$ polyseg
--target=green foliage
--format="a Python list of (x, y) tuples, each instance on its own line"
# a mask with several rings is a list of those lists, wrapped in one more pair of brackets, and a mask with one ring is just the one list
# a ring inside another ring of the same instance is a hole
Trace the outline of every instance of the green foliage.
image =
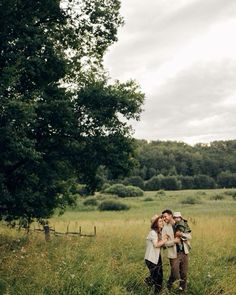
[(181, 188), (184, 189), (190, 189), (194, 188), (194, 177), (192, 176), (180, 176), (179, 179), (181, 183)]
[(109, 46), (117, 40), (117, 29), (124, 22), (119, 14), (120, 4), (118, 0), (99, 1), (95, 0), (84, 0), (63, 2), (51, 0), (35, 1), (2, 0), (0, 12), (0, 174), (0, 216), (8, 220), (26, 217), (29, 222), (34, 218), (48, 217), (53, 214), (55, 208), (59, 207), (61, 213), (68, 206), (75, 202), (75, 182), (86, 183), (89, 192), (94, 192), (102, 183), (100, 167), (106, 167), (111, 178), (127, 174), (134, 165), (134, 142), (131, 138), (131, 128), (128, 124), (128, 119), (139, 119), (144, 96), (134, 81), (110, 84), (102, 63), (104, 54)]
[(223, 172), (219, 174), (218, 177), (217, 181), (220, 187), (225, 188), (231, 188), (236, 187), (236, 173), (227, 172)]
[(198, 191), (195, 193), (199, 196), (206, 196), (208, 194), (204, 191)]
[(1, 279), (0, 280), (0, 295), (8, 294), (7, 293), (7, 282), (5, 280)]
[(128, 210), (130, 207), (129, 206), (118, 201), (112, 200), (107, 200), (102, 202), (101, 202), (98, 208), (99, 208), (100, 211), (119, 211)]
[(149, 191), (153, 191), (158, 190), (161, 188), (161, 177), (157, 176), (155, 176), (145, 182), (145, 190)]
[(153, 198), (149, 197), (148, 197), (144, 199), (145, 202), (149, 202), (153, 201)]
[(82, 184), (76, 184), (76, 188), (75, 192), (81, 196), (86, 196), (90, 193), (89, 192), (86, 185)]
[(181, 188), (181, 183), (176, 176), (169, 176), (157, 175), (159, 176), (155, 176), (145, 182), (145, 190), (153, 191), (162, 189), (167, 190), (177, 190)]
[(166, 176), (161, 179), (161, 188), (167, 190), (177, 190), (181, 188), (181, 183), (177, 178), (176, 176)]
[(157, 172), (155, 168), (151, 167), (152, 168), (147, 169), (146, 176), (147, 179), (149, 179), (155, 176), (156, 176)]
[(223, 200), (224, 198), (225, 197), (221, 194), (217, 194), (212, 196), (211, 195), (210, 200), (214, 200), (218, 201), (219, 200)]
[(103, 193), (105, 194), (101, 193), (98, 193), (100, 194), (96, 194), (96, 199), (100, 201), (101, 200), (105, 200), (111, 198), (113, 198), (114, 200), (115, 196), (111, 194), (112, 195), (107, 194)]
[(224, 191), (224, 195), (231, 196), (235, 194), (236, 194), (236, 191), (234, 190), (226, 190), (228, 191)]
[(140, 189), (144, 189), (144, 183), (143, 179), (139, 176), (131, 176), (133, 177), (126, 178), (123, 182), (124, 185), (129, 185), (139, 187)]
[(164, 190), (159, 190), (158, 192), (157, 190), (156, 196), (166, 196), (166, 194)]
[(104, 183), (100, 191), (103, 192), (111, 186), (112, 185), (108, 183)]
[(115, 184), (105, 190), (105, 193), (112, 194), (114, 194), (118, 196), (119, 197), (123, 197), (121, 198), (128, 197), (136, 197), (141, 196), (143, 195), (143, 191), (140, 188), (132, 186), (126, 186), (122, 184)]
[(181, 201), (182, 204), (186, 204), (190, 205), (199, 204), (201, 203), (201, 200), (199, 198), (191, 196), (189, 196), (187, 197)]
[[(157, 175), (170, 176), (176, 176), (181, 182), (182, 189), (191, 189), (195, 188), (193, 177), (199, 175), (205, 175), (211, 178), (202, 177), (202, 185), (196, 179), (196, 185), (200, 188), (214, 188), (216, 184), (214, 182), (219, 182), (220, 187), (235, 187), (236, 158), (236, 140), (224, 141), (216, 141), (209, 144), (199, 144), (192, 146), (182, 142), (168, 141), (156, 141), (148, 142), (144, 140), (137, 140), (137, 153), (136, 158), (139, 164), (132, 172), (132, 176), (139, 176), (146, 181), (147, 186), (146, 190), (154, 190), (154, 181), (151, 181), (149, 189), (149, 180), (150, 180)], [(158, 182), (155, 186), (158, 188)]]
[(214, 188), (216, 187), (216, 183), (214, 179), (212, 177), (205, 175), (197, 175), (195, 176), (194, 177), (194, 187), (197, 189), (207, 189)]
[(97, 202), (96, 198), (88, 198), (82, 203), (86, 206), (97, 206), (98, 204), (98, 200)]

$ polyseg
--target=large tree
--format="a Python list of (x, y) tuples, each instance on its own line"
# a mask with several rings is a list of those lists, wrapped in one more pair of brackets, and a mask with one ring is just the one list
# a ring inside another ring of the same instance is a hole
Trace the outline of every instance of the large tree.
[(131, 119), (138, 119), (144, 96), (134, 82), (110, 84), (102, 65), (104, 54), (109, 46), (116, 40), (117, 30), (123, 21), (119, 14), (120, 2), (116, 0), (91, 0), (65, 1), (61, 3), (57, 0), (0, 0), (0, 159), (0, 217), (10, 220), (25, 217), (29, 219), (50, 216), (57, 207), (63, 208), (74, 201), (70, 193), (70, 185), (77, 179), (87, 184), (90, 191), (95, 191), (97, 183), (96, 172), (101, 165), (106, 166), (114, 177), (129, 171), (133, 163), (133, 141), (131, 135), (132, 131), (127, 122)]

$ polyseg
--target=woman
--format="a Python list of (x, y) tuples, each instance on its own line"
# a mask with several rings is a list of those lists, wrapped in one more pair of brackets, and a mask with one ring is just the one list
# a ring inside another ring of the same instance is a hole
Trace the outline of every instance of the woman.
[(164, 225), (164, 222), (162, 216), (154, 215), (151, 219), (151, 230), (148, 235), (146, 239), (146, 243), (145, 262), (150, 272), (150, 276), (145, 279), (145, 282), (150, 286), (154, 285), (155, 287), (154, 294), (159, 294), (162, 288), (163, 278), (162, 260), (161, 257), (160, 248), (164, 245), (167, 240), (167, 236), (163, 237), (162, 238), (161, 232)]

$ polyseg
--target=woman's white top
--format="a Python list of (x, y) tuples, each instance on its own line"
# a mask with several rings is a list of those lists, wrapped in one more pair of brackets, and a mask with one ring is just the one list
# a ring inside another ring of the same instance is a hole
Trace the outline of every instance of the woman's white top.
[(159, 259), (160, 251), (160, 247), (156, 247), (155, 245), (157, 244), (158, 240), (158, 236), (156, 231), (155, 230), (151, 230), (148, 235), (146, 239), (146, 250), (144, 259), (145, 259), (155, 264), (157, 264)]

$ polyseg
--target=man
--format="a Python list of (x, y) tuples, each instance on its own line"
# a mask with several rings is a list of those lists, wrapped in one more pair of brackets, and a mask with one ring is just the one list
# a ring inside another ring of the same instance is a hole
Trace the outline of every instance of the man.
[(187, 283), (188, 259), (189, 248), (186, 242), (191, 239), (191, 233), (187, 232), (175, 231), (175, 222), (172, 211), (166, 208), (162, 213), (165, 224), (162, 231), (162, 235), (168, 235), (169, 238), (165, 245), (167, 249), (167, 255), (169, 259), (171, 270), (170, 276), (168, 280), (167, 286), (170, 291), (173, 284), (175, 280), (179, 280), (179, 290), (181, 294), (184, 294), (186, 289)]

